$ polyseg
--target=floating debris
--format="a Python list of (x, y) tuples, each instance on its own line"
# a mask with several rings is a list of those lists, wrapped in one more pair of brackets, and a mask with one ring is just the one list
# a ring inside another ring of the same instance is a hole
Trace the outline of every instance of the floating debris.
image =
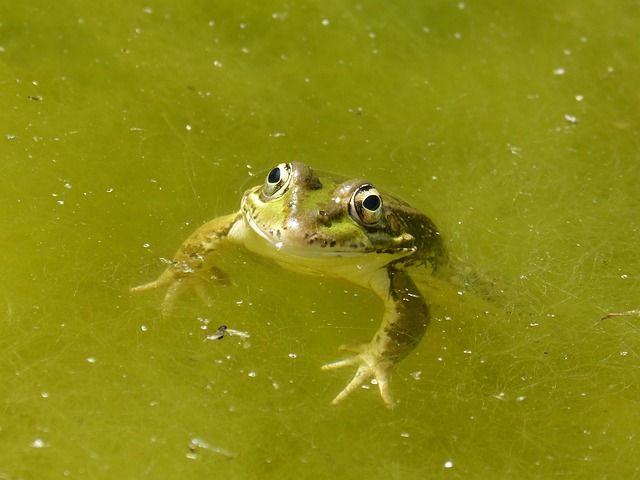
[(197, 438), (192, 438), (189, 443), (187, 447), (189, 451), (187, 454), (187, 458), (192, 459), (197, 459), (198, 457), (199, 451), (208, 450), (219, 454), (228, 459), (232, 459), (236, 455), (224, 448), (211, 446), (211, 445), (201, 439)]
[(250, 333), (233, 329), (229, 329), (226, 325), (220, 325), (215, 334), (209, 335), (205, 338), (208, 340), (220, 340), (224, 337), (225, 333), (231, 336), (239, 336), (243, 338), (250, 338)]
[(606, 315), (597, 320), (596, 323), (599, 323), (606, 319), (614, 317), (627, 316), (636, 316), (640, 317), (640, 310), (627, 310), (629, 311), (617, 312), (613, 312)]

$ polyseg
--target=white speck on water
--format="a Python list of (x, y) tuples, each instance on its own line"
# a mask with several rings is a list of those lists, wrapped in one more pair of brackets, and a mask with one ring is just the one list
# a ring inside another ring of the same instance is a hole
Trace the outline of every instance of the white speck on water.
[(48, 444), (43, 440), (39, 438), (37, 438), (31, 443), (31, 447), (36, 448), (43, 448), (48, 446)]

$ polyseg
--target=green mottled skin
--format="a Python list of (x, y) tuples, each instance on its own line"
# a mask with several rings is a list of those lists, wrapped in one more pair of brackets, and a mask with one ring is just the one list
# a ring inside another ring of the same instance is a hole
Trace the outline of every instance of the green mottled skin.
[[(131, 289), (138, 291), (168, 286), (162, 312), (168, 312), (181, 292), (192, 287), (206, 299), (205, 280), (227, 282), (226, 274), (208, 262), (211, 252), (222, 250), (226, 245), (239, 244), (251, 251), (273, 260), (285, 268), (303, 273), (344, 278), (375, 292), (384, 302), (384, 313), (380, 327), (370, 342), (356, 347), (344, 348), (353, 352), (354, 356), (322, 366), (324, 371), (352, 365), (358, 368), (354, 378), (332, 401), (338, 403), (368, 380), (376, 379), (384, 403), (391, 408), (393, 404), (389, 389), (390, 376), (398, 363), (414, 350), (426, 331), (430, 317), (428, 307), (422, 295), (405, 269), (409, 265), (423, 265), (433, 272), (447, 261), (440, 235), (432, 222), (417, 210), (396, 198), (379, 192), (362, 180), (341, 181), (330, 178), (320, 178), (306, 165), (295, 162), (276, 166), (264, 184), (245, 191), (239, 212), (212, 220), (199, 228), (185, 241), (164, 273), (156, 281)], [(359, 211), (355, 204), (359, 199), (364, 206)], [(370, 193), (374, 198), (364, 201)]]

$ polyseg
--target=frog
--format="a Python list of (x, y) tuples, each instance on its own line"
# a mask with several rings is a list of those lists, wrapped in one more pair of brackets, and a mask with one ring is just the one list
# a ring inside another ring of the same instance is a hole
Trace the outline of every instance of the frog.
[(243, 195), (237, 212), (213, 219), (196, 229), (183, 243), (162, 274), (154, 281), (132, 288), (132, 293), (167, 288), (161, 308), (164, 315), (170, 311), (183, 292), (192, 289), (206, 301), (206, 285), (212, 283), (229, 284), (229, 278), (215, 263), (215, 258), (230, 246), (238, 246), (274, 262), (284, 269), (309, 275), (344, 279), (373, 292), (380, 298), (384, 307), (380, 326), (370, 341), (339, 347), (350, 355), (322, 366), (323, 372), (352, 367), (356, 369), (353, 378), (333, 399), (331, 404), (336, 405), (367, 383), (376, 384), (383, 402), (391, 410), (394, 406), (390, 388), (391, 376), (395, 369), (420, 343), (430, 323), (430, 307), (408, 271), (409, 267), (418, 266), (429, 275), (435, 275), (446, 267), (448, 257), (442, 236), (432, 220), (411, 205), (389, 194), (381, 192), (370, 182), (358, 178), (345, 180), (328, 175), (319, 176), (305, 162), (280, 163), (269, 171), (263, 183), (247, 190)]

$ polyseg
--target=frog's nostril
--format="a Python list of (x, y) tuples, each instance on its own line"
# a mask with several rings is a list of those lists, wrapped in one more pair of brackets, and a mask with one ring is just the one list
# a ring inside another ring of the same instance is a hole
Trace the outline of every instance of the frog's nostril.
[(318, 213), (317, 220), (321, 223), (325, 225), (329, 225), (331, 223), (330, 216), (327, 212), (323, 210), (319, 210)]

